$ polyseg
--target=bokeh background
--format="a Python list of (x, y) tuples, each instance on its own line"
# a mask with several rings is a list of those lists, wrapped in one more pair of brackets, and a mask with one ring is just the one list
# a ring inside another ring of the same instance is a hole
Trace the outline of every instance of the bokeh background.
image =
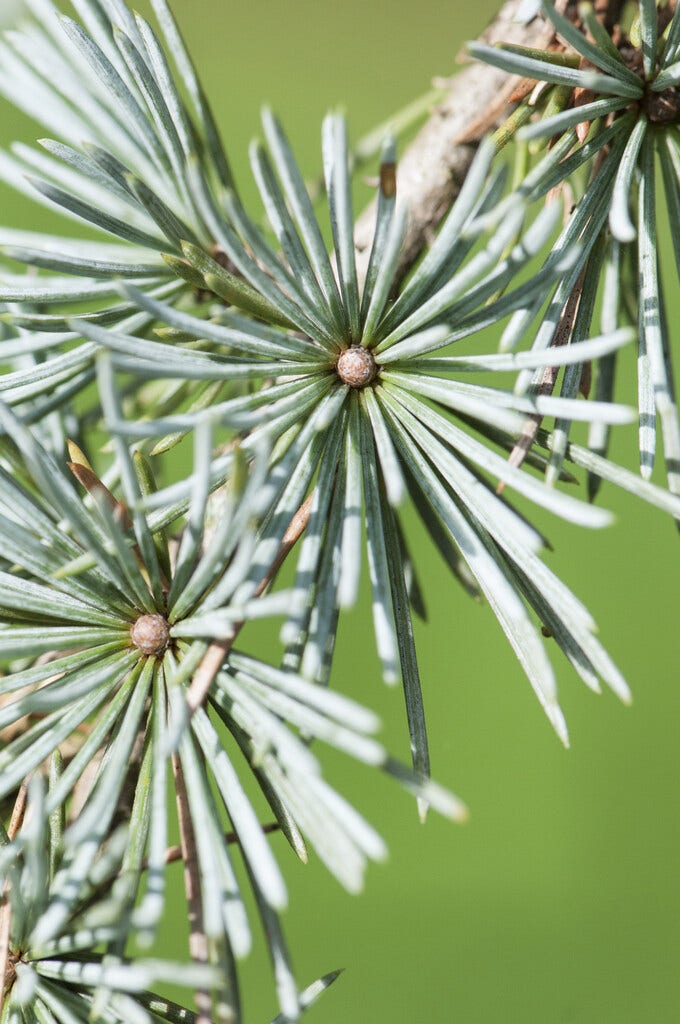
[[(672, 521), (605, 486), (600, 500), (618, 513), (615, 527), (593, 534), (543, 518), (555, 549), (545, 557), (592, 609), (604, 641), (634, 688), (634, 705), (625, 709), (608, 693), (599, 698), (587, 691), (555, 653), (561, 694), (573, 746), (566, 752), (555, 738), (489, 609), (474, 604), (461, 593), (413, 523), (419, 569), (428, 596), (429, 622), (417, 627), (435, 776), (464, 798), (472, 809), (469, 825), (457, 827), (431, 816), (423, 828), (411, 800), (393, 785), (349, 767), (340, 756), (324, 756), (329, 776), (385, 834), (391, 852), (388, 864), (370, 869), (364, 895), (350, 899), (315, 861), (303, 868), (273, 839), (286, 865), (292, 900), (284, 921), (302, 985), (338, 966), (347, 971), (307, 1016), (311, 1024), (492, 1024), (517, 1021), (523, 1024), (673, 1024), (680, 1019), (680, 694), (678, 684), (678, 575), (680, 538)], [(354, 139), (427, 89), (431, 76), (451, 74), (463, 41), (479, 33), (498, 7), (494, 0), (466, 4), (436, 0), (252, 1), (173, 0), (213, 103), (244, 193), (248, 197), (246, 147), (258, 127), (259, 105), (268, 101), (282, 117), (308, 176), (318, 174), (320, 118), (331, 105), (347, 109)], [(333, 678), (335, 687), (376, 708), (384, 719), (383, 739), (393, 751), (407, 758), (402, 697), (381, 685), (374, 656), (368, 595), (365, 586), (360, 604), (342, 630)], [(247, 1024), (266, 1024), (276, 1013), (267, 954), (261, 941), (242, 969)], [(44, 226), (60, 222), (3, 189), (0, 193), (0, 221), (15, 226)], [(185, 934), (180, 890), (162, 937), (162, 953), (181, 955)], [(1, 142), (44, 134), (2, 106), (0, 112)], [(618, 434), (613, 454), (633, 467), (635, 430)], [(633, 401), (633, 354), (628, 354), (629, 375), (620, 397)], [(677, 295), (671, 324), (678, 328)], [(680, 328), (675, 340), (680, 363)]]

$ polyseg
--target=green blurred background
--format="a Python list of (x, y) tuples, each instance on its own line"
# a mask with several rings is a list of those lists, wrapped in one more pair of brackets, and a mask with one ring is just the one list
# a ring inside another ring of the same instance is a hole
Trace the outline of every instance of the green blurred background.
[[(473, 604), (456, 588), (427, 542), (416, 543), (431, 616), (417, 629), (435, 776), (465, 799), (471, 809), (470, 823), (460, 828), (432, 817), (421, 827), (411, 800), (382, 778), (367, 784), (367, 773), (323, 752), (329, 778), (378, 826), (391, 847), (389, 863), (371, 869), (363, 896), (350, 899), (315, 861), (304, 868), (288, 856), (282, 839), (274, 838), (290, 883), (291, 907), (284, 919), (301, 985), (340, 965), (348, 970), (309, 1015), (310, 1024), (428, 1024), (512, 1022), (558, 1024), (670, 1024), (680, 1019), (680, 777), (677, 580), (680, 539), (671, 521), (605, 486), (601, 501), (618, 512), (618, 524), (604, 533), (588, 533), (542, 518), (556, 549), (545, 558), (588, 604), (600, 625), (601, 637), (629, 679), (635, 695), (631, 709), (587, 692), (555, 651), (560, 691), (570, 728), (573, 749), (566, 752), (555, 738), (489, 609)], [(223, 0), (173, 0), (213, 102), (241, 183), (247, 180), (246, 146), (257, 127), (259, 105), (267, 101), (280, 113), (308, 175), (319, 172), (319, 121), (329, 106), (344, 105), (354, 139), (425, 90), (432, 76), (450, 74), (463, 41), (479, 33), (496, 9), (494, 0), (468, 4), (421, 0), (274, 3), (258, 0), (243, 5)], [(401, 694), (381, 686), (374, 657), (368, 596), (364, 587), (361, 606), (345, 620), (333, 676), (335, 687), (376, 708), (384, 719), (384, 742), (405, 760), (407, 750)], [(261, 941), (242, 969), (247, 1024), (264, 1024), (276, 1013), (267, 955)], [(16, 226), (46, 225), (46, 215), (3, 189), (0, 193), (1, 220)], [(2, 140), (35, 137), (35, 129), (1, 107)], [(163, 952), (181, 954), (185, 925), (171, 916), (163, 936)], [(634, 428), (619, 435), (613, 454), (632, 466), (636, 440)], [(633, 402), (633, 355), (628, 353), (631, 376), (621, 396)]]

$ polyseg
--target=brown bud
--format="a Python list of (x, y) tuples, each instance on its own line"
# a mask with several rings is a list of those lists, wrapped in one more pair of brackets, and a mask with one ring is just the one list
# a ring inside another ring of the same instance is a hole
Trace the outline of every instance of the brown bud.
[(170, 637), (168, 623), (161, 614), (144, 614), (139, 617), (131, 628), (131, 638), (133, 645), (146, 655), (162, 655), (168, 645)]
[(337, 363), (337, 372), (342, 382), (353, 388), (362, 388), (373, 380), (377, 371), (375, 360), (370, 350), (363, 346), (353, 345), (342, 352)]

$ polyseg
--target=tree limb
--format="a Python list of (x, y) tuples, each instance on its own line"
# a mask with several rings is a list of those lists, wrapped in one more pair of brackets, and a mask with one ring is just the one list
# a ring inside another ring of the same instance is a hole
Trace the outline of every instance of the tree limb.
[[(409, 223), (401, 254), (398, 281), (407, 273), (456, 197), (464, 181), (476, 149), (475, 135), (479, 125), (486, 124), (490, 114), (499, 121), (520, 78), (476, 61), (467, 65), (451, 80), (448, 94), (432, 114), (399, 162), (397, 176), (397, 195), (409, 206)], [(508, 0), (479, 40), (491, 45), (502, 41), (540, 48), (546, 48), (554, 35), (554, 29), (538, 15), (525, 25), (515, 19), (523, 0)], [(375, 225), (375, 203), (371, 203), (358, 219), (355, 230), (355, 242), (358, 271), (361, 278), (365, 277)]]

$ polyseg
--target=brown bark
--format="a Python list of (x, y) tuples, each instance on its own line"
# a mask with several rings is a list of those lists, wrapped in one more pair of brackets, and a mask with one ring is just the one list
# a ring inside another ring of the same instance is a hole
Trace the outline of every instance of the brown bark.
[[(397, 174), (397, 194), (409, 207), (409, 225), (403, 247), (398, 274), (399, 279), (407, 272), (458, 194), (476, 150), (476, 142), (457, 141), (478, 134), (480, 125), (500, 121), (519, 78), (479, 62), (470, 62), (451, 80), (449, 92), (432, 114), (399, 162)], [(539, 15), (527, 24), (518, 23), (515, 19), (521, 0), (508, 0), (480, 38), (485, 43), (509, 42), (537, 48), (547, 47), (554, 35), (552, 26)], [(375, 224), (375, 204), (371, 203), (358, 219), (355, 231), (358, 270), (361, 277), (365, 276)]]

